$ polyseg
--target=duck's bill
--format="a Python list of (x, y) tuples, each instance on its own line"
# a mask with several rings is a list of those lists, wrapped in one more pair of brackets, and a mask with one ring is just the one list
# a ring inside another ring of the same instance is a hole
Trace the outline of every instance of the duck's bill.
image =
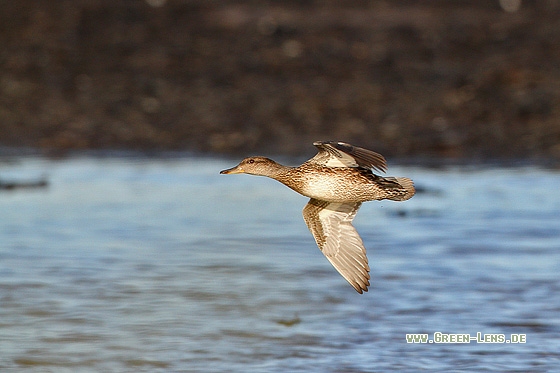
[(220, 174), (237, 174), (244, 173), (243, 169), (241, 167), (235, 166), (235, 167), (228, 169), (220, 171)]

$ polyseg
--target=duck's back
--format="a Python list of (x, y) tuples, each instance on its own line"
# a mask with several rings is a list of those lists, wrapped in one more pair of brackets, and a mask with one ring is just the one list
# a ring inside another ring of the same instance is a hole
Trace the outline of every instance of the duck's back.
[(280, 181), (299, 193), (308, 197), (331, 202), (360, 202), (385, 199), (400, 200), (408, 199), (414, 195), (414, 188), (411, 179), (401, 178), (383, 177), (373, 174), (370, 170), (357, 167), (329, 167), (310, 164), (305, 164), (297, 168), (292, 169), (288, 178)]

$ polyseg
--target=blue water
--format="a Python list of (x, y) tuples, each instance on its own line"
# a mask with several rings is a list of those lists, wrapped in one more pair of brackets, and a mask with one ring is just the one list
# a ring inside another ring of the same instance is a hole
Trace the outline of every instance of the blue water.
[[(413, 167), (390, 167), (390, 175), (411, 177), (424, 192), (405, 202), (384, 201), (364, 203), (354, 222), (364, 241), (370, 259), (372, 286), (367, 294), (358, 295), (332, 267), (317, 248), (300, 215), (307, 200), (273, 180), (245, 175), (218, 175), (219, 170), (235, 165), (235, 161), (192, 158), (157, 159), (135, 158), (77, 158), (55, 160), (27, 157), (0, 163), (0, 180), (24, 180), (47, 177), (48, 189), (0, 191), (0, 371), (53, 372), (353, 372), (419, 371), (540, 372), (559, 370), (560, 349), (560, 173), (532, 167), (512, 168), (450, 167), (436, 170)], [(526, 334), (526, 343), (406, 344), (406, 333), (439, 333)]]

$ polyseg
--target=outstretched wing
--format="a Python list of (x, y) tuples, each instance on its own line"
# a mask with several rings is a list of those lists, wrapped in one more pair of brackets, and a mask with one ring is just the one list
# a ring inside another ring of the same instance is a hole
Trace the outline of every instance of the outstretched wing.
[(370, 275), (366, 251), (359, 235), (353, 226), (352, 221), (362, 203), (333, 203), (315, 199), (311, 199), (303, 210), (303, 218), (322, 252), (337, 270), (360, 294), (368, 290)]
[(330, 167), (362, 167), (368, 169), (375, 169), (384, 173), (387, 169), (386, 160), (382, 155), (372, 151), (341, 142), (327, 141), (318, 141), (313, 143), (319, 150), (318, 154), (312, 158), (307, 162), (315, 163)]

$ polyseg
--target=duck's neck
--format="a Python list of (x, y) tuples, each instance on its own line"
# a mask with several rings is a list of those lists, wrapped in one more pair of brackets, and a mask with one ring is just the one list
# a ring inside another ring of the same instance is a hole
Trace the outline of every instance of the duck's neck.
[(295, 167), (286, 166), (276, 163), (275, 167), (265, 176), (267, 176), (285, 184), (285, 182), (289, 180), (291, 172), (294, 168)]
[(273, 175), (267, 175), (270, 177), (278, 181), (297, 192), (301, 194), (305, 185), (305, 181), (302, 177), (301, 171), (299, 173), (297, 167), (293, 167), (280, 165), (275, 171)]

